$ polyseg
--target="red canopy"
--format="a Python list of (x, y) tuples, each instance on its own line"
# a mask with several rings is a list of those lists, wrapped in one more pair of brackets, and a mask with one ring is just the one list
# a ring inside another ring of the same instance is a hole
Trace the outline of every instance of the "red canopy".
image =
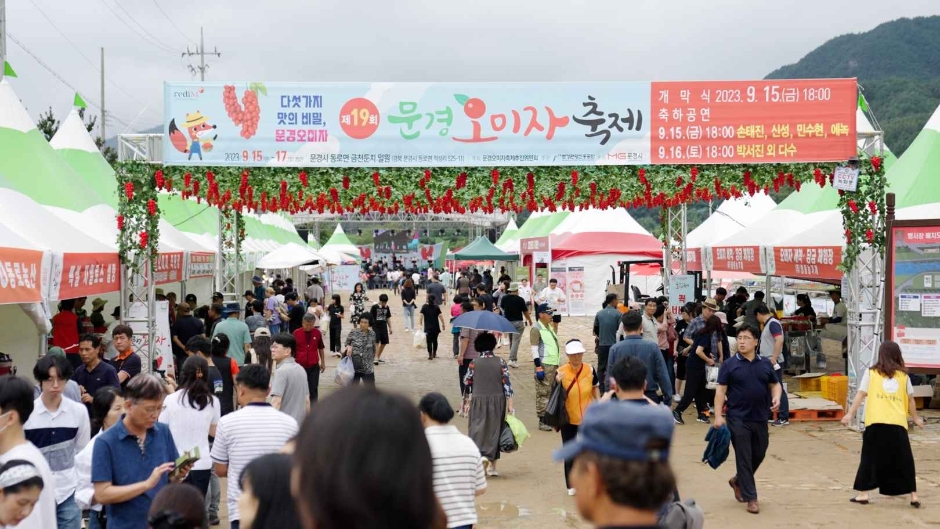
[(655, 259), (663, 257), (663, 249), (662, 242), (649, 234), (612, 232), (583, 232), (579, 233), (567, 233), (554, 238), (551, 243), (552, 259), (556, 260), (585, 255), (618, 254), (626, 254), (647, 257)]

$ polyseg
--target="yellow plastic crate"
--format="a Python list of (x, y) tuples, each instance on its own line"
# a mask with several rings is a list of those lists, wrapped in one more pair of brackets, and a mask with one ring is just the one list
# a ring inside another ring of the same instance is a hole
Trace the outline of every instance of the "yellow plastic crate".
[(848, 377), (844, 376), (827, 376), (823, 382), (822, 387), (823, 397), (838, 403), (844, 406), (846, 404), (848, 387)]
[(822, 380), (829, 377), (825, 376), (820, 377), (812, 378), (799, 378), (799, 391), (804, 392), (817, 392), (822, 391)]

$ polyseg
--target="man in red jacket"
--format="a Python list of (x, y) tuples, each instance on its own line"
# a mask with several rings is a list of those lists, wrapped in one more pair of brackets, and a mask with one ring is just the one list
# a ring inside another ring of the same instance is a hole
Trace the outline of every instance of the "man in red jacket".
[(295, 354), (296, 362), (306, 370), (311, 404), (317, 401), (318, 395), (318, 387), (320, 374), (326, 370), (323, 339), (320, 330), (316, 328), (316, 316), (307, 312), (303, 318), (301, 328), (294, 331), (293, 335), (297, 343)]

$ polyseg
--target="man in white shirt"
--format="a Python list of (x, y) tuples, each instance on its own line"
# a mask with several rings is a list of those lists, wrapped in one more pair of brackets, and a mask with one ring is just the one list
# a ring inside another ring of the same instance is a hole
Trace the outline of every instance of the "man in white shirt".
[(63, 357), (56, 355), (46, 355), (37, 361), (33, 374), (42, 389), (40, 397), (34, 401), (34, 410), (23, 427), (26, 439), (36, 446), (45, 458), (54, 474), (57, 527), (64, 529), (81, 529), (82, 520), (81, 511), (75, 502), (74, 495), (78, 485), (78, 478), (74, 463), (76, 454), (86, 446), (90, 439), (90, 427), (87, 409), (82, 404), (63, 398), (63, 390), (74, 372), (71, 363)]
[(523, 299), (530, 307), (534, 312), (533, 299), (533, 290), (529, 283), (528, 278), (521, 278), (519, 286), (518, 295), (523, 298)]
[(243, 366), (236, 378), (238, 404), (244, 406), (237, 411), (222, 417), (218, 424), (211, 454), (216, 474), (221, 478), (229, 475), (227, 497), (228, 514), (232, 529), (239, 529), (238, 501), (241, 491), (238, 481), (244, 469), (250, 461), (263, 455), (280, 451), (288, 441), (298, 433), (299, 429), (297, 422), (294, 418), (273, 408), (266, 400), (269, 392), (270, 371), (258, 364)]
[(33, 397), (32, 385), (24, 379), (11, 375), (0, 376), (0, 464), (13, 460), (24, 460), (33, 464), (39, 472), (45, 484), (38, 502), (29, 516), (15, 526), (19, 529), (45, 529), (57, 527), (56, 504), (56, 482), (49, 465), (39, 450), (25, 438), (24, 426), (33, 412), (35, 403)]
[(540, 303), (547, 303), (554, 312), (552, 319), (552, 324), (553, 331), (557, 334), (558, 330), (558, 326), (561, 320), (561, 316), (560, 312), (565, 308), (564, 305), (566, 298), (564, 291), (557, 287), (557, 279), (553, 278), (549, 281), (549, 286), (541, 291), (537, 301)]
[(454, 417), (454, 411), (444, 396), (439, 393), (429, 393), (422, 398), (419, 404), (421, 419), (430, 448), (433, 462), (433, 478), (435, 494), (447, 516), (448, 528), (458, 528), (474, 526), (478, 521), (475, 503), (475, 498), (485, 493), (487, 486), (481, 454), (473, 440), (459, 432), (456, 426), (446, 424)]

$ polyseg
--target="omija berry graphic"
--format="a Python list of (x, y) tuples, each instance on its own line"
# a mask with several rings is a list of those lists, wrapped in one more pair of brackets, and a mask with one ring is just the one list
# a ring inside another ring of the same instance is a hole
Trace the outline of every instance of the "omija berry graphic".
[(253, 83), (244, 92), (241, 105), (237, 98), (235, 86), (231, 85), (225, 85), (223, 93), (223, 101), (228, 115), (235, 125), (242, 127), (240, 135), (245, 139), (249, 139), (256, 134), (260, 116), (260, 108), (258, 100), (258, 91), (266, 96), (266, 89), (260, 83)]

